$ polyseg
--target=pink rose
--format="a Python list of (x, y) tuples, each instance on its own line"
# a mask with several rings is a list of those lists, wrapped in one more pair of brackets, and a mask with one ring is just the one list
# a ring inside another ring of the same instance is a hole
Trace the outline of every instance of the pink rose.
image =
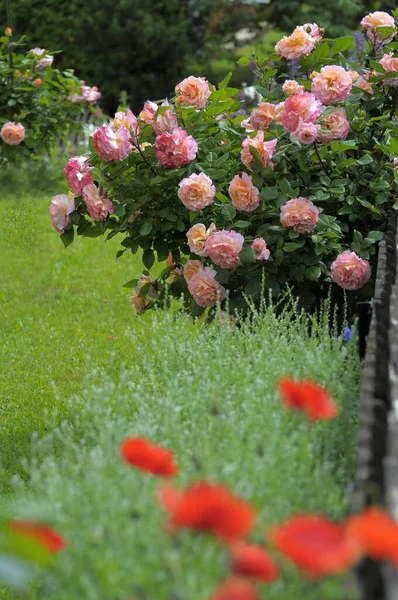
[(89, 214), (94, 221), (101, 221), (106, 219), (108, 215), (113, 213), (114, 211), (112, 203), (104, 196), (100, 194), (98, 187), (92, 182), (85, 186), (82, 191), (82, 197), (87, 207)]
[(189, 283), (190, 279), (201, 269), (203, 268), (201, 261), (197, 260), (188, 260), (186, 264), (184, 265), (183, 272), (184, 277), (187, 283)]
[(317, 207), (308, 199), (303, 197), (298, 197), (288, 201), (280, 208), (280, 219), (283, 226), (296, 232), (302, 234), (310, 233), (314, 230), (318, 221), (319, 212)]
[(51, 201), (49, 208), (49, 210), (51, 217), (51, 222), (52, 226), (57, 232), (62, 233), (70, 224), (70, 220), (69, 215), (75, 210), (74, 197), (70, 192), (68, 195), (64, 194), (54, 196)]
[(195, 159), (198, 149), (198, 145), (194, 138), (181, 128), (177, 127), (170, 133), (167, 131), (156, 137), (155, 146), (155, 155), (162, 167), (169, 168), (176, 168), (181, 167), (189, 163)]
[(342, 67), (334, 65), (329, 65), (322, 68), (318, 74), (312, 79), (311, 89), (317, 98), (324, 104), (332, 104), (346, 99), (350, 94), (352, 86), (352, 80), (348, 72)]
[(349, 132), (350, 126), (345, 109), (341, 107), (328, 114), (320, 121), (321, 127), (317, 140), (322, 143), (326, 143), (332, 140), (345, 140)]
[(148, 100), (149, 101), (146, 101), (142, 110), (139, 114), (138, 116), (140, 120), (141, 120), (147, 124), (152, 124), (155, 115), (158, 109), (158, 105), (155, 103)]
[(208, 238), (217, 228), (213, 222), (208, 229), (202, 224), (197, 224), (191, 227), (186, 234), (189, 247), (191, 252), (199, 256), (206, 256), (206, 242)]
[(260, 157), (260, 162), (262, 167), (269, 166), (273, 168), (274, 164), (271, 159), (275, 151), (278, 140), (276, 138), (272, 140), (264, 142), (264, 132), (260, 130), (254, 138), (247, 137), (242, 143), (241, 159), (244, 165), (251, 171), (251, 163), (253, 162), (254, 158), (250, 151), (251, 146), (257, 149)]
[(94, 148), (97, 153), (105, 162), (120, 161), (128, 157), (132, 150), (132, 146), (130, 142), (130, 132), (124, 127), (119, 127), (115, 132), (110, 125), (104, 124), (96, 130), (93, 136)]
[[(389, 73), (398, 71), (398, 58), (394, 58), (393, 51), (388, 54), (384, 54), (382, 58), (379, 62), (383, 67), (385, 71)], [(398, 78), (387, 78), (384, 80), (384, 84), (394, 87), (398, 86)]]
[(244, 238), (242, 235), (232, 230), (221, 230), (210, 235), (206, 242), (205, 249), (207, 256), (211, 259), (214, 264), (227, 269), (237, 267), (240, 263), (239, 254), (243, 248)]
[(318, 136), (321, 129), (320, 125), (308, 122), (301, 122), (298, 127), (291, 135), (291, 139), (300, 142), (304, 144), (310, 144), (316, 141)]
[(356, 253), (347, 250), (340, 254), (339, 254), (331, 266), (331, 275), (334, 282), (344, 289), (351, 290), (356, 290), (361, 288), (368, 282), (371, 273), (370, 266), (368, 261), (360, 258)]
[(197, 108), (204, 108), (211, 94), (208, 81), (202, 77), (198, 77), (190, 76), (178, 84), (175, 89), (177, 96), (176, 102)]
[(101, 94), (96, 86), (91, 87), (85, 85), (83, 81), (82, 83), (81, 92), (84, 100), (90, 104), (94, 104), (96, 102), (101, 98)]
[(253, 129), (254, 130), (264, 130), (268, 129), (270, 124), (275, 116), (275, 105), (267, 102), (259, 103), (259, 106), (252, 111), (249, 118), (249, 122)]
[(143, 273), (140, 277), (137, 285), (134, 289), (129, 299), (131, 303), (138, 313), (143, 313), (145, 308), (150, 302), (158, 297), (158, 293), (154, 286), (150, 286), (144, 297), (139, 295), (144, 285), (152, 282), (151, 276), (143, 275)]
[(282, 102), (275, 105), (275, 118), (274, 116), (275, 121), (277, 124), (281, 124), (281, 118), (284, 111), (285, 106), (285, 102)]
[(66, 177), (68, 186), (73, 193), (77, 196), (80, 196), (84, 187), (88, 184), (92, 182), (90, 171), (92, 167), (88, 161), (88, 156), (77, 156), (70, 159), (63, 170)]
[(35, 70), (39, 71), (51, 66), (55, 58), (51, 55), (46, 54), (46, 55), (41, 58), (37, 63), (35, 67)]
[(366, 75), (362, 76), (361, 75), (355, 84), (355, 85), (364, 91), (370, 94), (373, 94), (373, 88), (371, 83), (367, 80)]
[(304, 86), (300, 85), (297, 81), (293, 80), (286, 80), (282, 86), (282, 90), (287, 96), (291, 96), (304, 91)]
[(179, 185), (178, 196), (183, 204), (190, 210), (194, 212), (202, 210), (207, 206), (213, 203), (216, 192), (216, 189), (211, 179), (203, 173), (197, 174), (193, 173), (190, 177), (182, 179)]
[(268, 248), (267, 247), (265, 240), (261, 237), (255, 239), (251, 245), (252, 249), (254, 250), (256, 259), (259, 260), (268, 260), (270, 256), (270, 252)]
[(137, 137), (139, 133), (139, 127), (137, 118), (132, 111), (129, 109), (125, 111), (117, 111), (113, 120), (110, 125), (115, 132), (119, 130), (122, 127), (129, 131), (135, 144), (137, 141)]
[(0, 131), (0, 136), (5, 143), (9, 145), (17, 145), (21, 144), (25, 137), (25, 130), (24, 126), (20, 123), (10, 122), (6, 122), (2, 127)]
[(218, 301), (220, 302), (226, 297), (226, 289), (218, 283), (215, 278), (216, 274), (215, 270), (209, 267), (206, 267), (201, 269), (191, 277), (188, 283), (188, 289), (195, 301), (199, 306), (206, 307), (214, 306)]
[(257, 187), (254, 186), (252, 182), (252, 177), (244, 173), (241, 176), (237, 175), (233, 178), (229, 186), (228, 191), (229, 195), (231, 198), (233, 206), (238, 210), (242, 211), (251, 212), (255, 210), (259, 205), (260, 199), (260, 193)]
[(394, 38), (395, 34), (394, 33), (386, 39), (382, 40), (381, 36), (381, 32), (376, 31), (380, 28), (386, 27), (390, 27), (395, 28), (395, 22), (393, 17), (387, 13), (382, 11), (375, 11), (377, 12), (371, 13), (363, 18), (360, 24), (366, 31), (368, 37), (372, 42), (377, 41), (383, 44), (383, 45), (388, 43)]
[(321, 101), (316, 98), (314, 94), (307, 92), (301, 92), (290, 97), (285, 100), (280, 118), (281, 123), (286, 130), (292, 133), (297, 130), (300, 123), (314, 123), (317, 118), (321, 113), (323, 108)]
[[(165, 132), (172, 133), (173, 130), (178, 127), (178, 123), (176, 114), (172, 108), (164, 112), (159, 112), (155, 114), (152, 123), (153, 129), (156, 135), (159, 135)], [(168, 100), (165, 100), (161, 106), (170, 106)]]
[(393, 161), (393, 166), (394, 170), (398, 170), (398, 158), (394, 158)]
[(288, 60), (296, 60), (301, 58), (310, 54), (315, 47), (316, 43), (316, 39), (309, 33), (306, 30), (303, 26), (297, 26), (290, 36), (284, 36), (275, 46), (276, 54), (283, 57)]

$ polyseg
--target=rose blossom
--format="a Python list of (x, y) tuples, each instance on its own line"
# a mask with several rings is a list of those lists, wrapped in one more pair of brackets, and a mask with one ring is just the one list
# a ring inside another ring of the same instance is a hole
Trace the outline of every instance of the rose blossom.
[(282, 90), (287, 96), (291, 96), (303, 91), (304, 91), (304, 86), (300, 85), (297, 81), (293, 80), (286, 80), (282, 86)]
[(30, 50), (29, 51), (29, 52), (39, 59), (35, 67), (36, 70), (41, 70), (47, 67), (52, 65), (54, 58), (52, 55), (46, 54), (47, 50), (40, 48), (34, 48)]
[(341, 287), (348, 290), (356, 290), (361, 288), (368, 282), (371, 273), (370, 266), (368, 261), (360, 258), (356, 253), (346, 249), (343, 253), (339, 254), (331, 266), (331, 275), (333, 280)]
[(70, 220), (69, 215), (75, 210), (74, 197), (70, 192), (68, 195), (64, 194), (54, 196), (51, 201), (49, 208), (49, 210), (51, 217), (51, 222), (52, 226), (57, 232), (62, 233), (70, 224)]
[(155, 146), (155, 155), (162, 167), (169, 168), (176, 168), (181, 167), (189, 163), (195, 159), (198, 149), (198, 145), (194, 138), (181, 128), (177, 127), (170, 133), (167, 131), (156, 137)]
[(318, 221), (319, 210), (309, 199), (302, 197), (298, 197), (288, 201), (280, 208), (280, 219), (283, 226), (298, 233), (304, 234), (312, 232), (315, 228)]
[(189, 283), (190, 279), (201, 269), (203, 268), (202, 265), (201, 261), (197, 260), (188, 260), (186, 264), (184, 265), (183, 272), (184, 277), (187, 283)]
[(347, 72), (350, 76), (353, 83), (355, 82), (359, 79), (360, 75), (356, 70), (351, 70)]
[[(384, 54), (382, 58), (379, 62), (381, 64), (385, 71), (389, 73), (398, 71), (398, 58), (394, 58), (393, 52), (387, 53), (389, 54)], [(384, 84), (394, 87), (398, 87), (398, 78), (387, 78), (384, 80)]]
[(42, 85), (43, 81), (41, 78), (37, 78), (33, 81), (33, 85), (37, 87), (41, 85)]
[(147, 124), (152, 124), (154, 116), (158, 109), (158, 105), (157, 104), (149, 100), (144, 103), (144, 106), (141, 112), (139, 113), (138, 118)]
[(239, 253), (242, 249), (244, 241), (244, 237), (233, 230), (221, 230), (210, 235), (206, 242), (205, 248), (207, 256), (211, 259), (214, 264), (227, 269), (237, 267), (240, 263)]
[(276, 54), (281, 56), (288, 60), (296, 60), (308, 55), (315, 47), (316, 41), (312, 35), (306, 31), (306, 29), (302, 26), (297, 26), (290, 36), (284, 36), (275, 46)]
[(317, 76), (312, 80), (311, 89), (315, 96), (325, 104), (332, 104), (344, 100), (349, 96), (352, 86), (352, 80), (348, 72), (342, 67), (335, 65), (329, 65), (322, 68)]
[(19, 145), (24, 140), (25, 136), (25, 130), (24, 126), (20, 123), (10, 122), (6, 122), (2, 127), (0, 131), (0, 136), (5, 143), (9, 145)]
[(84, 187), (92, 181), (90, 174), (92, 167), (89, 163), (87, 156), (76, 156), (68, 161), (63, 171), (66, 177), (68, 186), (73, 193), (77, 196), (80, 196)]
[(192, 253), (194, 253), (199, 256), (206, 256), (206, 251), (205, 246), (207, 238), (216, 230), (216, 226), (213, 222), (208, 229), (202, 224), (197, 224), (191, 227), (186, 234), (188, 242), (189, 247)]
[(393, 161), (393, 166), (394, 170), (398, 170), (398, 158), (394, 158)]
[(322, 40), (321, 30), (320, 30), (319, 26), (315, 23), (305, 23), (305, 24), (301, 26), (314, 38), (316, 42), (318, 42)]
[(134, 142), (136, 142), (136, 138), (139, 133), (139, 127), (137, 118), (132, 111), (129, 109), (125, 111), (120, 111), (116, 112), (113, 120), (110, 125), (115, 132), (121, 127), (123, 127), (133, 134), (132, 138)]
[(360, 76), (355, 85), (364, 91), (370, 94), (373, 94), (373, 88), (371, 83), (367, 80), (366, 75), (362, 75), (364, 76)]
[(267, 102), (258, 104), (260, 105), (252, 111), (249, 118), (249, 122), (253, 129), (254, 130), (266, 130), (269, 126), (275, 116), (275, 105)]
[(276, 105), (275, 106), (275, 115), (274, 119), (277, 124), (281, 124), (281, 117), (283, 113), (285, 105), (285, 102), (281, 102)]
[(202, 77), (198, 77), (190, 76), (178, 84), (175, 89), (177, 96), (177, 102), (189, 106), (197, 108), (204, 108), (211, 94), (208, 81)]
[(332, 140), (345, 140), (349, 132), (350, 126), (345, 108), (339, 107), (324, 117), (321, 122), (321, 131), (319, 132), (317, 140), (322, 143), (326, 143)]
[(130, 142), (130, 132), (123, 126), (114, 131), (110, 125), (104, 124), (96, 130), (93, 136), (94, 148), (97, 153), (105, 162), (118, 161), (124, 160), (132, 152), (132, 146)]
[[(173, 130), (178, 127), (177, 117), (172, 107), (170, 109), (162, 113), (161, 112), (154, 114), (152, 122), (153, 129), (156, 135), (159, 135), (165, 132), (172, 133)], [(161, 106), (170, 106), (168, 100), (165, 100)]]
[(310, 144), (316, 141), (318, 136), (321, 129), (320, 125), (312, 123), (303, 122), (299, 124), (298, 128), (291, 134), (291, 140), (298, 141), (304, 144)]
[(278, 141), (276, 138), (272, 140), (264, 142), (264, 132), (260, 130), (254, 138), (247, 137), (242, 143), (241, 159), (244, 165), (251, 171), (251, 164), (254, 158), (250, 151), (251, 146), (257, 149), (259, 153), (261, 166), (264, 167), (269, 166), (273, 168), (274, 164), (271, 159), (274, 153)]
[(388, 43), (392, 40), (395, 34), (394, 32), (391, 36), (384, 40), (381, 39), (380, 32), (377, 31), (378, 28), (386, 27), (390, 27), (395, 28), (395, 22), (393, 17), (387, 13), (382, 11), (377, 11), (372, 13), (371, 13), (363, 18), (360, 24), (366, 31), (368, 37), (371, 41), (375, 41), (382, 42), (383, 45)]
[(203, 209), (214, 202), (214, 198), (216, 193), (216, 189), (211, 179), (203, 173), (197, 174), (193, 173), (190, 177), (182, 179), (179, 184), (178, 196), (182, 203), (190, 210), (194, 212), (199, 211)]
[(216, 274), (215, 270), (209, 267), (204, 267), (206, 268), (199, 269), (198, 272), (191, 277), (188, 283), (188, 289), (197, 304), (202, 307), (214, 306), (219, 301), (221, 302), (226, 296), (226, 289), (218, 283), (215, 278)]
[(255, 253), (255, 258), (258, 260), (268, 260), (270, 256), (270, 252), (268, 248), (267, 247), (265, 240), (261, 237), (255, 239), (251, 245), (251, 246)]
[(241, 176), (237, 175), (231, 180), (228, 190), (229, 195), (231, 198), (233, 206), (238, 210), (242, 211), (251, 212), (255, 210), (259, 206), (260, 198), (260, 193), (257, 187), (254, 186), (252, 182), (252, 177), (245, 173), (244, 172)]
[(143, 286), (148, 283), (152, 283), (152, 280), (150, 276), (144, 275), (142, 274), (139, 279), (137, 285), (134, 289), (129, 299), (131, 303), (138, 313), (142, 313), (147, 305), (150, 301), (157, 298), (158, 294), (154, 286), (150, 286), (145, 296), (140, 297), (139, 294)]
[(100, 194), (98, 187), (92, 182), (84, 187), (82, 191), (82, 197), (87, 207), (90, 217), (95, 221), (101, 221), (106, 219), (108, 215), (113, 213), (114, 209), (112, 203), (107, 198)]
[(313, 93), (305, 92), (301, 92), (285, 99), (284, 104), (280, 119), (281, 123), (286, 130), (292, 133), (297, 129), (300, 123), (314, 123), (317, 118), (322, 112), (322, 104)]
[(86, 85), (84, 81), (81, 81), (81, 90), (83, 98), (86, 101), (90, 104), (94, 104), (96, 102), (101, 98), (101, 94), (96, 86), (91, 87)]

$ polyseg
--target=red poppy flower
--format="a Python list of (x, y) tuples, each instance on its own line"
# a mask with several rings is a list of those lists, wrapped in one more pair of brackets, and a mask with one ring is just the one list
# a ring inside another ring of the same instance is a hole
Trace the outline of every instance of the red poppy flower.
[(310, 381), (306, 380), (296, 382), (286, 377), (279, 382), (278, 387), (285, 405), (289, 408), (304, 411), (311, 421), (330, 419), (336, 416), (338, 412), (338, 408), (325, 389)]
[(398, 568), (398, 525), (382, 508), (376, 507), (371, 507), (364, 510), (361, 514), (351, 517), (347, 522), (347, 527), (348, 533), (354, 537), (361, 545), (365, 553), (375, 560), (388, 560), (393, 563), (396, 568)]
[(269, 583), (275, 580), (279, 575), (279, 570), (276, 564), (265, 548), (257, 545), (243, 544), (239, 544), (232, 549), (231, 564), (231, 572), (235, 575), (258, 579)]
[(51, 553), (57, 553), (64, 549), (67, 545), (65, 539), (50, 528), (39, 523), (30, 521), (15, 521), (8, 524), (10, 529), (18, 534), (19, 534), (30, 539), (44, 547), (44, 549)]
[(332, 522), (320, 515), (312, 514), (296, 515), (284, 523), (272, 529), (270, 535), (270, 540), (281, 553), (291, 561), (308, 577), (314, 579), (343, 571), (351, 567), (358, 559), (361, 551), (359, 543), (349, 535), (345, 526)]
[(173, 452), (167, 450), (159, 446), (153, 444), (143, 438), (138, 437), (126, 439), (120, 446), (120, 451), (123, 458), (128, 464), (146, 472), (161, 476), (168, 477), (173, 476), (177, 473), (178, 468), (173, 462)]
[(258, 596), (255, 589), (251, 583), (244, 579), (236, 578), (231, 578), (221, 585), (219, 589), (212, 595), (211, 600), (257, 600)]
[(249, 504), (231, 494), (229, 490), (220, 485), (204, 482), (198, 482), (190, 485), (184, 490), (179, 492), (170, 486), (165, 487), (160, 491), (159, 500), (163, 507), (170, 514), (170, 521), (169, 525), (171, 530), (186, 528), (209, 533), (219, 538), (225, 542), (232, 542), (243, 538), (252, 528), (255, 516), (255, 511)]

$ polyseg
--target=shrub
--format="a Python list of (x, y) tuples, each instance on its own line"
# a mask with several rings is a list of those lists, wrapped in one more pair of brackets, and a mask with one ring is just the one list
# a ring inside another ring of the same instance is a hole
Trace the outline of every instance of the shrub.
[(0, 119), (0, 161), (5, 162), (32, 155), (40, 156), (49, 151), (54, 145), (71, 141), (71, 137), (79, 133), (89, 110), (101, 96), (96, 88), (90, 88), (76, 78), (70, 69), (62, 72), (52, 67), (54, 57), (46, 49), (34, 48), (28, 51), (22, 51), (23, 40), (13, 42), (11, 30), (6, 30), (7, 35), (0, 38), (0, 105), (2, 109)]
[[(141, 304), (141, 310), (163, 301), (167, 282), (170, 294), (184, 296), (188, 307), (197, 315), (225, 298), (232, 309), (245, 307), (244, 294), (258, 302), (263, 287), (277, 295), (284, 284), (291, 284), (307, 304), (329, 291), (331, 280), (352, 293), (352, 301), (371, 295), (370, 266), (375, 264), (377, 241), (381, 239), (389, 207), (394, 204), (396, 184), (396, 122), (393, 118), (397, 98), (396, 89), (395, 27), (393, 17), (386, 14), (379, 30), (372, 30), (369, 19), (362, 20), (369, 37), (364, 52), (352, 58), (358, 71), (352, 70), (344, 52), (350, 53), (354, 43), (351, 37), (323, 41), (317, 26), (297, 28), (292, 36), (277, 43), (276, 53), (259, 63), (257, 90), (264, 99), (245, 121), (234, 115), (241, 105), (234, 98), (238, 90), (228, 87), (228, 77), (215, 89), (202, 78), (187, 78), (176, 89), (177, 94), (172, 106), (148, 103), (138, 119), (129, 111), (121, 111), (111, 123), (98, 129), (93, 138), (92, 155), (86, 159), (84, 169), (95, 183), (88, 195), (77, 186), (75, 203), (62, 200), (70, 214), (56, 227), (67, 245), (75, 234), (94, 236), (106, 232), (109, 238), (121, 233), (124, 238), (119, 256), (128, 250), (134, 254), (142, 247), (146, 278), (156, 258), (162, 262), (170, 254), (170, 264), (155, 281), (130, 282), (141, 299), (150, 291), (149, 301)], [(297, 80), (284, 81), (285, 56), (298, 66)], [(72, 174), (79, 179), (79, 172), (71, 163)], [(57, 199), (50, 210), (58, 212)]]

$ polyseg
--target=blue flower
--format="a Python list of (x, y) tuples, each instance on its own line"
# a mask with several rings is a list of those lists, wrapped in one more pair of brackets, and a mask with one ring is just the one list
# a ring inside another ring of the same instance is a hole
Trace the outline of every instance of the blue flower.
[(350, 327), (346, 327), (344, 328), (343, 337), (344, 341), (347, 342), (351, 341), (352, 337), (352, 331)]

